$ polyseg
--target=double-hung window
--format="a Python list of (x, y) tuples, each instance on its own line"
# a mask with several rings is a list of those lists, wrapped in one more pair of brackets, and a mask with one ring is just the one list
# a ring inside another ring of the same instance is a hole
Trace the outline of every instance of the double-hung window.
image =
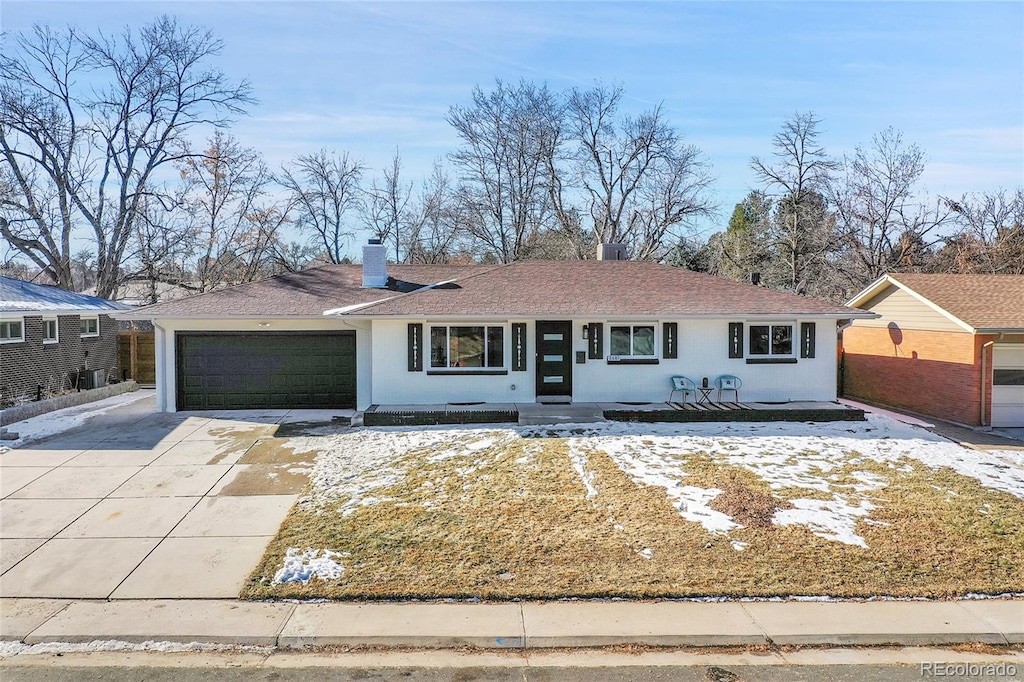
[(504, 326), (432, 326), (430, 330), (430, 368), (504, 368)]
[(53, 344), (59, 342), (58, 321), (56, 318), (44, 318), (42, 322), (43, 324), (43, 344)]
[(98, 317), (81, 317), (80, 320), (81, 337), (94, 337), (99, 336), (99, 330)]
[(794, 324), (750, 324), (749, 329), (749, 339), (748, 354), (752, 356), (763, 356), (794, 357)]
[(0, 321), (0, 343), (14, 343), (24, 341), (24, 330), (23, 321), (20, 320)]
[(621, 358), (655, 358), (655, 326), (651, 324), (635, 324), (633, 325), (610, 325), (610, 355)]

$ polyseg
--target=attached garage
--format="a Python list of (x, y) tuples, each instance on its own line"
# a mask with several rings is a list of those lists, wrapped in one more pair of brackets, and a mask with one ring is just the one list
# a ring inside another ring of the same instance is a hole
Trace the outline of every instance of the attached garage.
[(177, 410), (285, 408), (304, 409), (356, 407), (356, 337), (353, 331), (329, 332), (177, 333), (175, 339), (177, 375)]
[(992, 359), (993, 370), (991, 408), (991, 426), (996, 427), (1024, 427), (1024, 345), (1016, 344), (1014, 345), (994, 345)]

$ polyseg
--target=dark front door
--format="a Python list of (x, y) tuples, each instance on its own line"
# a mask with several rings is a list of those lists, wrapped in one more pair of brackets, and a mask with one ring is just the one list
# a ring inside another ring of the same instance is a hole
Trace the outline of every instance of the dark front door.
[(571, 338), (572, 326), (570, 321), (537, 321), (536, 326), (536, 394), (538, 398), (553, 397), (572, 398), (572, 347)]
[(180, 333), (176, 335), (177, 357), (177, 409), (330, 408), (355, 408), (356, 369), (355, 332), (345, 331), (328, 333), (280, 333), (264, 332), (242, 333)]

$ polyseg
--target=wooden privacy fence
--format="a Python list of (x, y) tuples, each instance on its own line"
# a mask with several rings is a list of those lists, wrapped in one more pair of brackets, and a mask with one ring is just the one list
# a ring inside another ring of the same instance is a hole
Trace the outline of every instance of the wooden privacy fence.
[(118, 335), (118, 365), (122, 380), (133, 379), (140, 385), (155, 385), (155, 334), (151, 332), (129, 331), (120, 331)]

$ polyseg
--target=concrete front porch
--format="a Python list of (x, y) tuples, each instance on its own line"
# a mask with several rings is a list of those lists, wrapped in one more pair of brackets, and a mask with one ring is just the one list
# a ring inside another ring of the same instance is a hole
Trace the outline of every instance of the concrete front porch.
[(585, 402), (562, 404), (516, 403), (437, 404), (427, 405), (373, 405), (362, 414), (362, 424), (371, 426), (494, 423), (514, 422), (523, 425), (577, 423), (588, 423), (602, 420), (644, 422), (775, 421), (843, 421), (864, 419), (864, 410), (832, 402), (816, 401), (797, 401), (781, 403), (729, 402), (645, 402), (641, 403)]

